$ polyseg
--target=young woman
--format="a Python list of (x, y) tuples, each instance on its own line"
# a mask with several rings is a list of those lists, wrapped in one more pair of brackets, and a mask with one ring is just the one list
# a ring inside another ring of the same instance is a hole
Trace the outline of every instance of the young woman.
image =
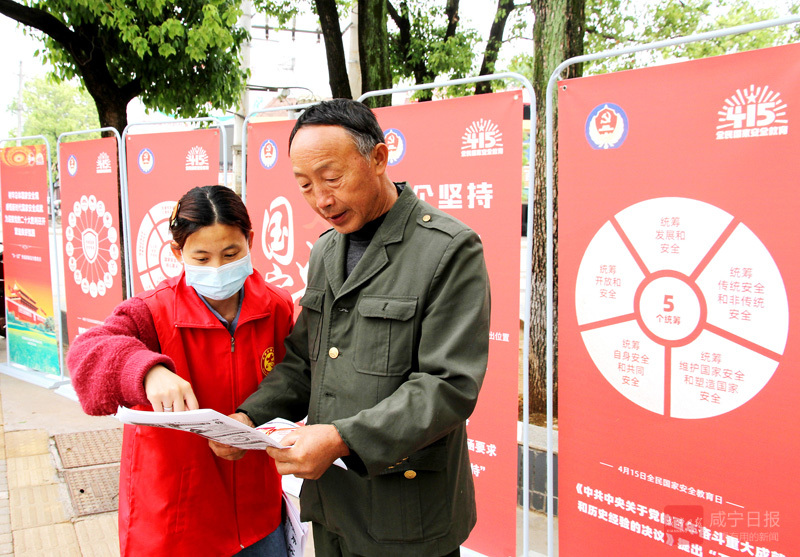
[[(224, 186), (205, 186), (192, 189), (181, 198), (170, 220), (173, 254), (185, 265), (182, 274), (120, 304), (103, 324), (81, 334), (71, 345), (67, 360), (73, 384), (85, 412), (94, 415), (113, 414), (119, 405), (162, 412), (212, 408), (226, 415), (233, 413), (284, 355), (283, 340), (293, 326), (293, 306), (289, 294), (270, 285), (251, 267), (250, 252), (254, 235), (248, 213), (239, 196)], [(119, 527), (121, 556), (286, 556), (286, 550), (281, 518), (281, 481), (273, 462), (264, 451), (248, 451), (240, 460), (230, 461), (215, 457), (204, 438), (189, 433), (153, 427), (125, 425), (120, 474)]]

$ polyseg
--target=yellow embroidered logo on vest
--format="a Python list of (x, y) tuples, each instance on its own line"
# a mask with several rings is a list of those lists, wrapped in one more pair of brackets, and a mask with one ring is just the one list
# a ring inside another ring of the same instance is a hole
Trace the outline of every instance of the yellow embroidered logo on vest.
[(261, 359), (261, 369), (264, 376), (271, 372), (275, 365), (275, 352), (273, 347), (268, 347), (263, 353)]

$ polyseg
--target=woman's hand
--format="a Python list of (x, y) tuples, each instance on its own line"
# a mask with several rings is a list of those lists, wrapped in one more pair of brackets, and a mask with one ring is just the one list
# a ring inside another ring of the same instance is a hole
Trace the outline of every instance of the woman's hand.
[[(234, 447), (211, 440), (209, 440), (209, 445), (216, 456), (228, 460), (237, 460), (242, 458), (246, 454), (247, 450)], [(241, 422), (250, 427), (255, 427), (252, 421), (246, 414), (240, 413), (229, 414), (229, 417)]]
[(191, 384), (174, 373), (164, 366), (159, 364), (151, 368), (145, 375), (144, 384), (146, 395), (153, 407), (154, 411), (181, 411), (198, 409), (199, 405), (192, 389)]

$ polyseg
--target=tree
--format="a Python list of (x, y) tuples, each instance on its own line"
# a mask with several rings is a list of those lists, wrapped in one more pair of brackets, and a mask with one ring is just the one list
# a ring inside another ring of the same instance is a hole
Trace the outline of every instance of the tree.
[[(503, 39), (504, 32), (508, 19), (512, 12), (516, 7), (513, 0), (498, 0), (496, 14), (491, 27), (484, 56), (479, 75), (489, 75), (495, 73), (495, 67)], [(481, 82), (476, 85), (476, 94), (490, 93), (493, 90), (491, 82)]]
[[(42, 135), (46, 137), (51, 149), (55, 150), (58, 137), (62, 132), (99, 128), (99, 122), (96, 109), (91, 98), (83, 88), (73, 82), (58, 82), (51, 78), (39, 77), (26, 82), (22, 95), (22, 110), (24, 117), (22, 136)], [(19, 107), (16, 99), (7, 109), (15, 113)], [(9, 132), (9, 137), (17, 136), (17, 130)]]
[[(462, 30), (458, 29), (459, 17), (459, 0), (448, 0), (444, 7), (423, 2), (403, 0), (396, 7), (391, 1), (387, 4), (392, 23), (396, 26), (396, 31), (390, 32), (390, 60), (394, 83), (410, 79), (417, 85), (433, 82), (437, 76), (445, 75), (452, 79), (466, 77), (473, 66), (473, 60), (475, 56), (474, 47), (478, 40), (477, 33), (472, 29)], [(417, 92), (417, 98), (421, 100), (430, 100), (433, 95), (431, 90)]]
[[(362, 84), (362, 92), (389, 88), (394, 84), (408, 80), (416, 84), (431, 83), (438, 77), (459, 78), (475, 73), (475, 46), (480, 38), (473, 29), (459, 29), (459, 0), (449, 0), (439, 3), (421, 0), (314, 0), (313, 7), (319, 18), (320, 26), (325, 42), (330, 86), (334, 97), (352, 98), (349, 83), (339, 20), (356, 4), (358, 13), (358, 37)], [(284, 0), (257, 0), (256, 6), (269, 15), (288, 20), (287, 13), (296, 14), (304, 9), (303, 3), (294, 2), (290, 5)], [(502, 43), (494, 40), (486, 52), (487, 59), (495, 58)], [(417, 98), (424, 100), (432, 98), (432, 92), (423, 91), (416, 94)], [(388, 97), (371, 100), (382, 105), (391, 101)], [(463, 87), (454, 91), (459, 94), (464, 93)]]
[(235, 27), (240, 12), (238, 0), (152, 0), (147, 2), (128, 0), (42, 0), (27, 6), (11, 0), (0, 0), (0, 13), (43, 33), (44, 48), (40, 53), (54, 66), (57, 77), (64, 80), (79, 78), (95, 102), (101, 125), (114, 127), (121, 133), (127, 123), (126, 107), (131, 99), (140, 96), (146, 107), (186, 117), (202, 116), (210, 108), (225, 108), (235, 105), (247, 77), (239, 66), (239, 50), (247, 32)]
[[(388, 13), (387, 8), (388, 0), (358, 0), (357, 4), (358, 16), (358, 35), (359, 57), (361, 70), (362, 92), (374, 91), (391, 88), (392, 84), (391, 69), (389, 65), (388, 35), (387, 24)], [(391, 96), (382, 97), (373, 97), (370, 104), (374, 107), (391, 105)]]
[[(533, 76), (532, 83), (536, 97), (537, 121), (535, 140), (537, 146), (534, 164), (536, 202), (533, 212), (529, 217), (533, 219), (533, 237), (527, 240), (533, 243), (532, 302), (529, 373), (531, 379), (529, 389), (532, 413), (546, 413), (546, 342), (547, 316), (546, 312), (547, 284), (546, 276), (547, 272), (546, 249), (547, 245), (545, 196), (546, 192), (546, 159), (545, 140), (546, 90), (550, 75), (562, 61), (572, 57), (582, 55), (584, 46), (585, 0), (532, 0), (533, 11), (535, 15)], [(570, 67), (567, 77), (579, 77), (582, 69), (578, 64)], [(553, 270), (555, 299), (557, 300), (557, 263)], [(554, 409), (557, 409), (557, 376), (554, 376)], [(554, 222), (554, 237), (557, 238), (557, 218)], [(557, 260), (557, 242), (552, 248)], [(557, 369), (557, 358), (553, 359), (553, 370)], [(554, 335), (558, 333), (554, 314)], [(554, 204), (557, 190), (554, 183)], [(557, 204), (553, 210), (557, 216)]]
[[(768, 7), (756, 7), (756, 3), (744, 0), (662, 0), (647, 9), (630, 4), (622, 5), (620, 0), (589, 0), (587, 7), (587, 25), (586, 52), (599, 52), (636, 44), (692, 35), (778, 17), (776, 9)], [(695, 59), (767, 47), (792, 42), (792, 28), (784, 26), (735, 35), (653, 51), (643, 52), (634, 56), (614, 57), (593, 62), (586, 67), (586, 74), (593, 74), (630, 69), (651, 65), (668, 58)]]
[(301, 1), (280, 0), (254, 0), (254, 7), (269, 16), (277, 18), (279, 29), (295, 16), (308, 10), (312, 10), (318, 15), (320, 28), (324, 40), (331, 93), (333, 98), (353, 98), (347, 71), (347, 64), (344, 47), (342, 41), (342, 33), (339, 16), (339, 8), (343, 8), (344, 12), (352, 8), (353, 0), (310, 0)]
[(348, 77), (346, 59), (344, 50), (336, 0), (314, 0), (324, 38), (331, 91), (334, 98), (343, 98), (352, 99), (352, 94)]

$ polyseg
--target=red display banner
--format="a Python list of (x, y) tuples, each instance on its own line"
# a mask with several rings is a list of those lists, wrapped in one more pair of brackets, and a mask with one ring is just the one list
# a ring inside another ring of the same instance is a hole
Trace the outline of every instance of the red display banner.
[(70, 342), (81, 333), (104, 320), (124, 298), (120, 249), (120, 239), (118, 149), (116, 137), (61, 143), (59, 149), (62, 213), (61, 221), (65, 268), (65, 291), (67, 311), (67, 331)]
[[(476, 230), (482, 237), (492, 290), (492, 307), (489, 364), (478, 405), (468, 423), (469, 447), (477, 494), (478, 524), (465, 546), (486, 556), (515, 556), (517, 452), (516, 429), (518, 404), (520, 207), (522, 144), (522, 97), (520, 92), (505, 93), (385, 108), (376, 111), (390, 149), (389, 178), (408, 183), (420, 198), (452, 214)], [(287, 152), (288, 137), (294, 121), (249, 124), (248, 130), (247, 203), (262, 250), (254, 250), (254, 264), (265, 273), (265, 279), (288, 290), (296, 302), (304, 292), (310, 248), (327, 226), (308, 206), (298, 189)]]
[(47, 164), (48, 158), (45, 145), (0, 148), (0, 181), (2, 185), (4, 270), (7, 322), (8, 361), (52, 375), (61, 375), (51, 279), (50, 252), (51, 238), (49, 224), (49, 185)]
[(219, 179), (220, 130), (214, 128), (208, 129), (153, 134), (127, 135), (125, 141), (127, 172), (133, 277), (131, 277), (134, 293), (150, 290), (163, 280), (180, 274), (182, 267), (172, 253), (170, 247), (169, 218), (178, 199), (192, 187), (217, 184)]
[(796, 509), (800, 485), (792, 479), (797, 467), (800, 421), (796, 418), (800, 337), (790, 318), (800, 310), (800, 270), (795, 242), (800, 200), (795, 187), (800, 146), (794, 108), (800, 104), (800, 45), (794, 45), (626, 72), (565, 81), (559, 85), (559, 550), (561, 556), (677, 555), (782, 557), (799, 554), (800, 516)]

